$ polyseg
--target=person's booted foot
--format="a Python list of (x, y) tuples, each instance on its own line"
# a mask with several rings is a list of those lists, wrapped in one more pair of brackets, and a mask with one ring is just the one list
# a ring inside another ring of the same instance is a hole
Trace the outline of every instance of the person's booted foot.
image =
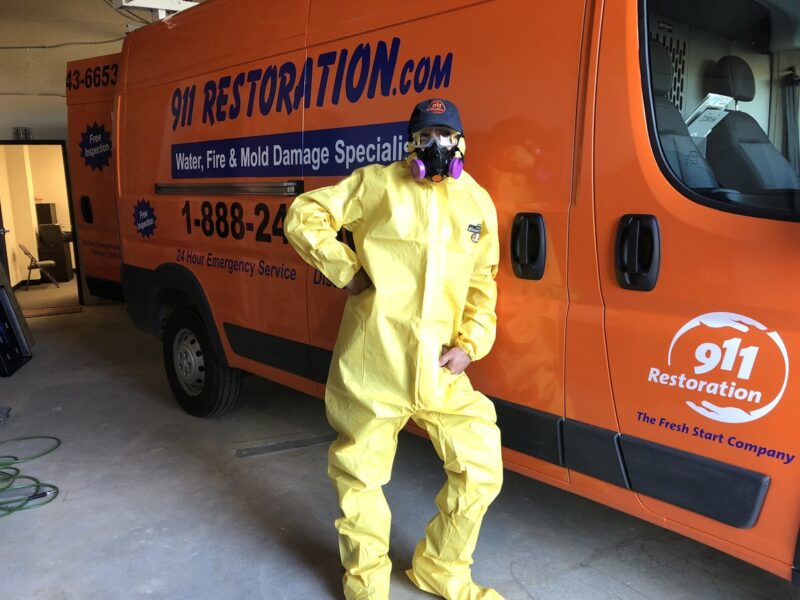
[[(414, 566), (406, 571), (406, 574), (414, 585), (421, 590), (441, 597), (447, 600), (504, 600), (503, 596), (494, 589), (480, 586), (472, 581), (469, 568), (465, 569), (463, 573), (454, 574), (445, 569), (435, 569), (432, 562), (423, 558), (418, 560), (415, 556)], [(425, 567), (421, 565), (427, 563)]]

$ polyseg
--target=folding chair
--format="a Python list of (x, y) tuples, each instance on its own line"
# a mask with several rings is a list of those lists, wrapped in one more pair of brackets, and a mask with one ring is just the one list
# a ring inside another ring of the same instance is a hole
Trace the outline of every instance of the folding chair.
[(41, 261), (37, 260), (23, 244), (18, 245), (23, 252), (30, 260), (28, 268), (28, 276), (24, 290), (28, 290), (31, 277), (32, 270), (38, 269), (57, 287), (61, 286), (45, 267), (55, 267), (56, 263), (52, 260), (45, 260)]

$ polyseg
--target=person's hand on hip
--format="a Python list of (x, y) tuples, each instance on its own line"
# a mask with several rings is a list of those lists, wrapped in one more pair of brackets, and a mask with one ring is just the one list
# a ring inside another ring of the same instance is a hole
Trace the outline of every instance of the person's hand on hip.
[(344, 288), (351, 295), (356, 295), (360, 293), (371, 286), (372, 282), (365, 270), (361, 268)]
[(457, 347), (449, 347), (443, 346), (443, 352), (439, 360), (440, 367), (447, 367), (452, 373), (457, 375), (462, 373), (467, 368), (471, 362), (470, 356), (463, 350)]

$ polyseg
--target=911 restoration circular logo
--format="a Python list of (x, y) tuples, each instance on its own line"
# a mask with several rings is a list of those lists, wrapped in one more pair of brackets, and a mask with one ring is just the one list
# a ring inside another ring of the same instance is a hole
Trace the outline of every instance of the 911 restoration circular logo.
[(672, 339), (667, 356), (666, 368), (651, 367), (647, 379), (649, 383), (677, 389), (691, 409), (710, 419), (725, 423), (744, 423), (754, 421), (766, 415), (779, 404), (787, 387), (789, 375), (789, 363), (787, 349), (780, 335), (754, 319), (739, 314), (726, 312), (712, 312), (695, 317), (681, 327)]

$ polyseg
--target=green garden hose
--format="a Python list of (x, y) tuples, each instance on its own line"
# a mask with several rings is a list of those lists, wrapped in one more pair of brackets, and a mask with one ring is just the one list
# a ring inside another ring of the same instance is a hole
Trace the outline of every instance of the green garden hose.
[(58, 438), (47, 436), (31, 436), (12, 439), (0, 442), (0, 452), (4, 451), (6, 446), (21, 442), (28, 442), (34, 440), (46, 440), (51, 443), (42, 451), (22, 457), (11, 455), (0, 455), (0, 519), (16, 512), (38, 508), (53, 501), (59, 495), (59, 490), (55, 485), (44, 483), (33, 477), (21, 474), (21, 470), (13, 465), (31, 461), (49, 454), (59, 447), (61, 442)]
[(0, 451), (2, 451), (2, 447), (8, 444), (12, 444), (16, 442), (20, 442), (34, 440), (51, 440), (52, 446), (39, 453), (20, 458), (13, 456), (0, 456), (0, 471), (6, 466), (30, 461), (44, 456), (52, 452), (60, 446), (61, 442), (58, 438), (47, 436), (30, 436), (17, 438), (0, 442)]

